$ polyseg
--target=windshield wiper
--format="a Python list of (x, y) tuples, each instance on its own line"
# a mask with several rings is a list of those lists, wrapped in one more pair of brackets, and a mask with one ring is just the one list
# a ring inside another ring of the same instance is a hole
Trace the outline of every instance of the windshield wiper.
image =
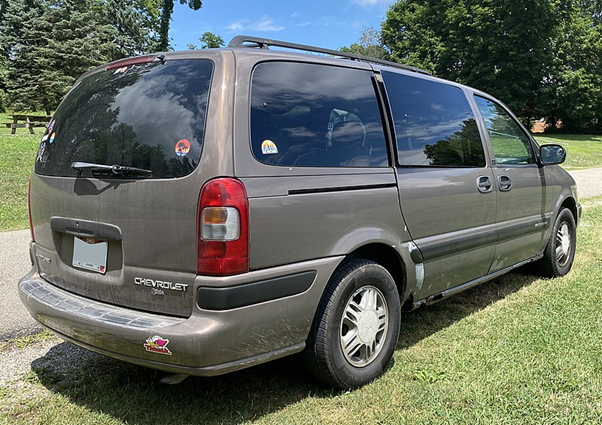
[(152, 171), (150, 170), (134, 167), (125, 166), (119, 165), (112, 165), (98, 164), (82, 162), (73, 162), (70, 167), (79, 171), (89, 170), (95, 173), (100, 173), (114, 175), (118, 176), (133, 175), (137, 175), (148, 176), (152, 175)]

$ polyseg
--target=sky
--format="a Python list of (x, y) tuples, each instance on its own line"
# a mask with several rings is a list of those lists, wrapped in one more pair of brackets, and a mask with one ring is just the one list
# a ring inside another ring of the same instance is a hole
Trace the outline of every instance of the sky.
[(357, 42), (364, 27), (372, 27), (380, 31), (380, 24), (385, 18), (387, 10), (394, 0), (308, 0), (301, 1), (271, 0), (264, 1), (252, 0), (204, 0), (201, 10), (194, 11), (176, 1), (170, 30), (171, 44), (175, 50), (186, 50), (189, 42), (200, 47), (199, 38), (202, 33), (209, 31), (221, 36), (227, 44), (236, 35), (246, 35), (274, 39), (335, 49)]

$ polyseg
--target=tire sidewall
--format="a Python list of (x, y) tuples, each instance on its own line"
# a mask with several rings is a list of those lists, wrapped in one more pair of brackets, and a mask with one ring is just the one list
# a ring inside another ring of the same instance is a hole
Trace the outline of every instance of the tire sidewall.
[[(330, 350), (330, 359), (334, 374), (343, 387), (354, 388), (364, 385), (379, 376), (387, 367), (394, 352), (399, 335), (400, 323), (400, 305), (398, 292), (392, 277), (381, 265), (368, 263), (357, 268), (343, 278), (339, 283), (335, 292), (333, 300), (336, 306), (333, 314), (329, 317), (328, 332), (331, 339)], [(388, 312), (388, 327), (383, 347), (375, 359), (368, 365), (361, 367), (354, 366), (344, 357), (339, 332), (345, 309), (352, 295), (359, 289), (366, 286), (372, 286), (378, 289), (384, 296)]]
[[(567, 209), (562, 209), (557, 217), (550, 239), (550, 252), (553, 263), (554, 274), (557, 276), (564, 276), (569, 272), (572, 266), (574, 258), (576, 245), (576, 225), (572, 213)], [(557, 260), (555, 254), (558, 244), (556, 236), (557, 236), (559, 230), (563, 223), (567, 223), (569, 230), (571, 241), (570, 251), (568, 260), (562, 267)]]

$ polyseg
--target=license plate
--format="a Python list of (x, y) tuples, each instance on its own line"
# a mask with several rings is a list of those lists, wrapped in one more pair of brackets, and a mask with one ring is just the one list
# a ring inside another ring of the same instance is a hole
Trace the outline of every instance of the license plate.
[(76, 267), (104, 274), (106, 270), (106, 263), (108, 246), (108, 242), (89, 238), (84, 238), (74, 237), (74, 242), (73, 259), (72, 263), (74, 267)]

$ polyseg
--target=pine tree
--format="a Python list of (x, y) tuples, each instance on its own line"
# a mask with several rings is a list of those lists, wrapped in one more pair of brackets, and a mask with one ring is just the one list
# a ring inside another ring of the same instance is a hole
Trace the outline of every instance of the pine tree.
[(139, 55), (153, 51), (156, 47), (158, 42), (158, 32), (154, 31), (154, 22), (156, 18), (148, 8), (138, 0), (107, 0), (105, 5), (106, 11), (105, 21), (113, 27), (112, 40), (114, 44), (114, 51), (111, 56), (111, 60), (115, 60), (123, 57)]
[(13, 0), (8, 3), (0, 31), (0, 43), (3, 51), (7, 52), (8, 62), (6, 68), (6, 87), (8, 95), (8, 102), (13, 110), (34, 111), (42, 108), (48, 113), (55, 104), (55, 100), (60, 94), (54, 82), (44, 80), (41, 65), (40, 51), (47, 46), (47, 35), (50, 30), (47, 22), (42, 18), (47, 8), (47, 4), (42, 0)]

